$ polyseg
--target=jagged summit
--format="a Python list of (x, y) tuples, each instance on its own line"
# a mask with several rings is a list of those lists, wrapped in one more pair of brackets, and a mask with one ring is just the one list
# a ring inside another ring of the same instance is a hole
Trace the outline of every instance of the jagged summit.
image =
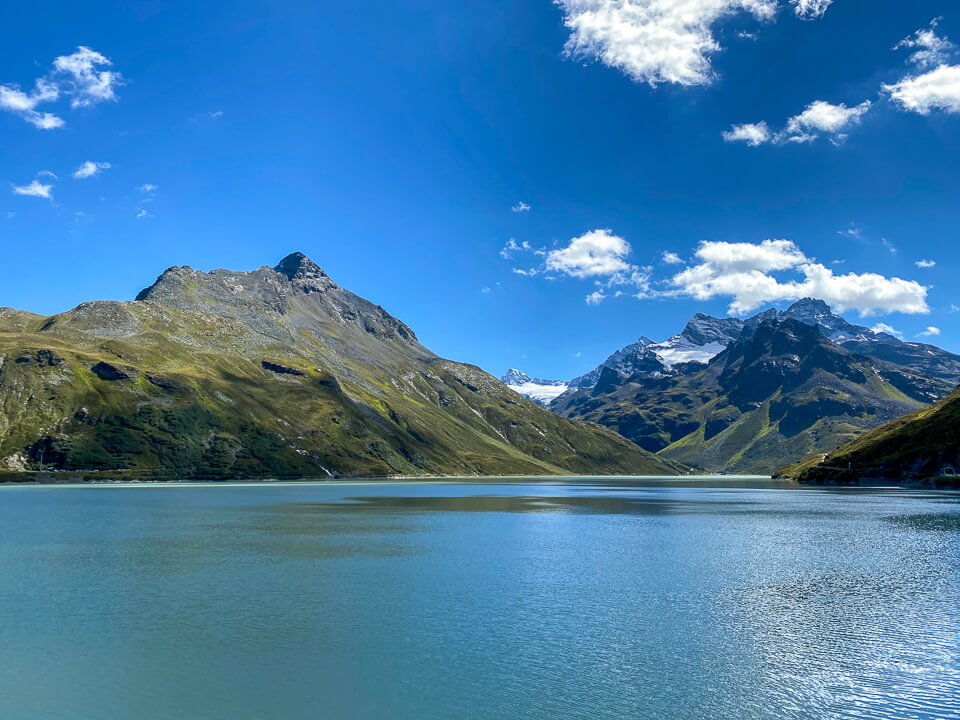
[(296, 285), (307, 292), (320, 291), (337, 288), (336, 284), (319, 266), (303, 253), (295, 252), (286, 256), (272, 270), (283, 275)]

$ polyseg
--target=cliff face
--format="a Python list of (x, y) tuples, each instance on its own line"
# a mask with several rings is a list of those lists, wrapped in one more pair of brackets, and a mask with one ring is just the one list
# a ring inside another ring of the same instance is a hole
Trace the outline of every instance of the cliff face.
[(184, 266), (168, 269), (133, 302), (91, 302), (51, 318), (0, 310), (0, 466), (19, 471), (49, 467), (70, 471), (109, 470), (133, 476), (162, 478), (422, 474), (672, 473), (677, 466), (655, 458), (608, 430), (560, 418), (520, 397), (478, 368), (441, 359), (420, 344), (410, 328), (380, 307), (340, 287), (307, 257), (295, 252), (273, 267), (247, 272), (216, 270), (207, 274)]

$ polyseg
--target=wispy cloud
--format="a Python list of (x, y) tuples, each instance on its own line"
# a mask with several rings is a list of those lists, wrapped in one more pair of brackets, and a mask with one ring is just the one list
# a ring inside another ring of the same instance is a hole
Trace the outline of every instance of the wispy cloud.
[(116, 100), (115, 89), (124, 82), (120, 74), (111, 70), (101, 69), (113, 65), (109, 59), (88, 47), (80, 46), (73, 54), (56, 57), (52, 69), (44, 76), (36, 80), (32, 89), (26, 92), (16, 83), (0, 85), (0, 110), (14, 113), (39, 129), (49, 130), (63, 127), (65, 123), (62, 117), (50, 112), (38, 110), (38, 106), (54, 103), (65, 97), (70, 98), (71, 108), (88, 107), (102, 102)]
[(926, 259), (922, 259), (915, 262), (915, 265), (919, 268), (926, 269), (934, 267), (936, 265), (936, 261)]
[(500, 252), (500, 256), (504, 259), (512, 259), (516, 253), (525, 252), (533, 251), (533, 248), (528, 241), (519, 242), (514, 238), (511, 237)]
[(917, 337), (935, 337), (941, 335), (941, 331), (939, 328), (932, 326), (928, 326), (923, 332), (918, 333)]
[(73, 179), (86, 179), (100, 174), (102, 171), (110, 168), (111, 164), (107, 162), (98, 162), (86, 161), (73, 174)]
[(881, 242), (883, 245), (891, 254), (896, 255), (898, 251), (896, 247), (888, 240), (885, 238), (881, 238)]
[(903, 338), (903, 333), (897, 330), (892, 326), (882, 322), (878, 322), (870, 329), (876, 334), (885, 333), (899, 338)]
[(684, 263), (683, 259), (676, 253), (671, 251), (664, 251), (662, 254), (662, 260), (665, 264), (672, 265), (678, 265)]
[(947, 60), (956, 47), (948, 38), (938, 36), (935, 29), (942, 18), (934, 18), (928, 28), (921, 28), (895, 45), (892, 50), (909, 49), (913, 51), (908, 58), (908, 62), (916, 65), (922, 69), (939, 65)]
[(31, 183), (25, 186), (12, 186), (12, 192), (17, 195), (53, 199), (52, 190), (54, 186), (49, 184), (43, 184), (34, 179)]
[(846, 237), (853, 238), (860, 238), (862, 235), (863, 229), (855, 224), (851, 222), (850, 226), (843, 230), (838, 231), (838, 234)]
[(159, 186), (150, 183), (146, 183), (141, 185), (136, 189), (144, 193), (153, 193), (159, 190)]
[(515, 213), (527, 212), (531, 210), (531, 206), (523, 201), (519, 201), (518, 203), (511, 207), (511, 211)]
[(849, 107), (843, 103), (833, 104), (820, 99), (808, 105), (800, 114), (788, 118), (781, 130), (772, 132), (766, 122), (735, 124), (721, 135), (726, 142), (743, 142), (752, 147), (756, 147), (765, 144), (800, 144), (812, 142), (821, 137), (825, 137), (835, 144), (840, 144), (846, 139), (848, 131), (860, 122), (861, 118), (870, 110), (872, 103), (868, 101)]
[(137, 219), (151, 218), (155, 216), (147, 211), (147, 210), (140, 208), (137, 213), (136, 216)]

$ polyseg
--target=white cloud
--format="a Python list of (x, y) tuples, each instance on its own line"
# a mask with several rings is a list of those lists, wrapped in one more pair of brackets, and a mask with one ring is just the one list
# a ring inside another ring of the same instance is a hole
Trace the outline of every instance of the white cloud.
[(12, 211), (7, 211), (5, 215), (5, 219), (8, 220), (13, 219), (16, 215), (16, 213)]
[(517, 252), (533, 251), (532, 247), (527, 241), (519, 242), (514, 238), (510, 238), (499, 254), (504, 259), (511, 259)]
[(778, 138), (777, 142), (807, 142), (815, 139), (822, 133), (829, 135), (836, 141), (844, 139), (843, 131), (858, 123), (860, 119), (871, 108), (871, 101), (866, 101), (851, 108), (842, 103), (836, 105), (819, 100), (808, 105), (802, 113), (788, 119), (784, 129)]
[(37, 105), (56, 101), (59, 97), (59, 90), (57, 86), (43, 79), (38, 79), (31, 93), (24, 93), (17, 84), (0, 85), (0, 109), (16, 114), (39, 129), (53, 129), (61, 127), (65, 124), (62, 119), (51, 113), (36, 110)]
[(59, 179), (57, 175), (51, 171), (47, 170), (42, 170), (37, 173), (37, 177), (49, 177), (55, 179)]
[(223, 111), (217, 110), (219, 111), (214, 111), (209, 113), (211, 119), (217, 119), (223, 116), (224, 115)]
[(107, 162), (96, 162), (86, 161), (73, 174), (73, 179), (84, 179), (92, 177), (99, 174), (103, 170), (111, 168), (111, 164)]
[(531, 206), (523, 201), (519, 201), (516, 205), (512, 206), (511, 211), (515, 213), (525, 212), (531, 210)]
[(109, 70), (100, 70), (96, 68), (112, 66), (112, 62), (100, 53), (81, 45), (74, 54), (57, 57), (54, 62), (55, 74), (62, 76), (67, 93), (72, 96), (71, 107), (87, 107), (106, 101), (116, 100), (115, 88), (123, 82), (119, 73)]
[(960, 67), (943, 64), (934, 70), (920, 75), (908, 76), (896, 83), (883, 86), (883, 90), (889, 94), (892, 100), (904, 110), (926, 115), (935, 110), (941, 110), (950, 113), (960, 113)]
[(569, 57), (596, 59), (610, 67), (618, 69), (635, 81), (655, 86), (661, 83), (674, 83), (686, 86), (710, 84), (715, 76), (709, 57), (722, 49), (713, 35), (712, 27), (720, 18), (740, 13), (749, 13), (759, 20), (773, 20), (777, 7), (777, 0), (554, 0), (564, 13), (564, 23), (571, 33), (564, 48)]
[(870, 328), (876, 334), (885, 333), (899, 338), (903, 338), (903, 333), (897, 330), (893, 327), (883, 322), (879, 322)]
[(141, 192), (146, 193), (153, 193), (159, 189), (158, 185), (147, 183), (142, 185), (138, 188)]
[(682, 264), (685, 262), (683, 260), (677, 253), (669, 251), (665, 251), (662, 255), (662, 259), (665, 264), (673, 265)]
[(37, 110), (38, 105), (56, 102), (64, 96), (71, 97), (71, 108), (86, 107), (102, 102), (116, 100), (115, 89), (124, 81), (118, 72), (96, 69), (101, 66), (109, 66), (113, 64), (105, 56), (87, 47), (80, 46), (73, 54), (57, 57), (54, 61), (52, 71), (35, 81), (33, 90), (25, 93), (18, 84), (0, 84), (0, 109), (16, 114), (39, 129), (55, 129), (65, 126), (65, 121), (54, 113)]
[(939, 65), (946, 61), (955, 46), (945, 37), (937, 36), (935, 29), (941, 18), (935, 18), (930, 24), (929, 28), (917, 30), (915, 33), (896, 44), (892, 49), (896, 50), (903, 49), (911, 49), (915, 51), (908, 57), (908, 62), (915, 64), (922, 69)]
[(722, 133), (723, 139), (727, 142), (744, 142), (748, 145), (754, 147), (767, 143), (771, 140), (772, 135), (766, 123), (762, 121), (758, 123), (752, 123), (734, 124), (731, 129)]
[(620, 273), (628, 273), (635, 268), (624, 260), (631, 253), (631, 247), (623, 238), (613, 234), (609, 229), (597, 229), (572, 239), (567, 247), (549, 252), (546, 257), (546, 266), (547, 270), (560, 272), (567, 275), (580, 278), (607, 277)]
[(941, 335), (941, 331), (939, 328), (932, 326), (928, 326), (925, 330), (917, 335), (919, 337), (933, 337)]
[(892, 254), (897, 255), (897, 248), (889, 241), (885, 238), (881, 238), (881, 242), (888, 251)]
[[(690, 296), (703, 301), (721, 296), (732, 298), (729, 309), (732, 314), (745, 314), (766, 303), (810, 297), (821, 298), (839, 311), (856, 310), (863, 316), (887, 312), (914, 314), (930, 312), (926, 300), (928, 288), (916, 282), (872, 273), (837, 275), (827, 267), (806, 257), (795, 244), (787, 240), (768, 240), (759, 244), (715, 242), (702, 242), (696, 254), (701, 264), (685, 269), (668, 281), (675, 289), (666, 293)], [(789, 270), (802, 277), (782, 282), (772, 273)]]
[(491, 292), (491, 288), (486, 286), (482, 288), (481, 289), (481, 293), (485, 294)]
[(598, 290), (586, 296), (586, 303), (589, 305), (598, 305), (608, 296), (602, 292), (603, 291)]
[(52, 193), (53, 185), (43, 184), (34, 179), (29, 185), (23, 186), (12, 186), (12, 190), (14, 194), (25, 196), (38, 197), (49, 199), (53, 199)]
[(832, 4), (833, 0), (790, 0), (791, 4), (795, 5), (795, 12), (797, 16), (803, 19), (810, 19), (822, 17), (825, 13), (828, 7)]
[(754, 147), (767, 143), (779, 144), (812, 142), (824, 134), (835, 144), (840, 144), (846, 137), (845, 132), (860, 122), (861, 117), (868, 112), (872, 104), (869, 100), (850, 108), (842, 103), (836, 105), (822, 100), (817, 100), (810, 104), (799, 114), (788, 118), (783, 129), (774, 134), (765, 122), (736, 124), (729, 130), (722, 133), (724, 140), (728, 142), (741, 141)]
[(756, 271), (766, 272), (787, 269), (806, 261), (806, 257), (792, 241), (780, 239), (769, 239), (757, 244), (750, 243), (708, 242), (701, 243), (696, 252), (696, 256), (706, 264), (724, 273), (736, 273)]
[(924, 259), (915, 262), (915, 265), (919, 268), (926, 269), (934, 267), (936, 265), (936, 261), (932, 260)]
[(151, 218), (155, 216), (147, 211), (148, 210), (142, 209), (138, 209), (138, 212), (136, 216), (137, 219)]
[(862, 229), (854, 223), (851, 223), (850, 227), (844, 230), (838, 231), (838, 234), (846, 237), (855, 238), (860, 238), (862, 235)]

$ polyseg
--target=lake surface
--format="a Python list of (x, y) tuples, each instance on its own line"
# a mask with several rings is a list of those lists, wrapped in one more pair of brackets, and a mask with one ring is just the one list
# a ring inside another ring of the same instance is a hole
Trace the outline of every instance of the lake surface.
[(0, 487), (0, 719), (331, 719), (800, 718), (960, 718), (960, 496), (892, 490), (799, 489), (762, 481), (717, 480), (687, 483), (583, 478), (560, 482), (423, 483), (131, 487)]

